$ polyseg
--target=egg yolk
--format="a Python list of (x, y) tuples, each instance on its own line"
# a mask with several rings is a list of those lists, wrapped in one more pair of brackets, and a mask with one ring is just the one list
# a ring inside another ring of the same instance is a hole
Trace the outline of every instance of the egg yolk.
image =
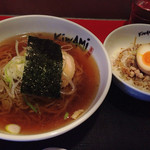
[(149, 51), (145, 53), (144, 53), (142, 57), (142, 61), (147, 65), (150, 66), (150, 51)]

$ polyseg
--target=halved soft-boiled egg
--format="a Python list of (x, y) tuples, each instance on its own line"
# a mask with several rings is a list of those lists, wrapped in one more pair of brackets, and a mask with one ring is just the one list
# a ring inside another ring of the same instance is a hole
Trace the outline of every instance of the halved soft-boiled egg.
[(65, 87), (68, 85), (69, 81), (70, 79), (71, 81), (75, 73), (75, 65), (74, 58), (68, 53), (64, 51), (62, 51), (63, 61), (63, 65), (62, 80), (62, 85), (60, 86)]
[(146, 44), (142, 44), (137, 50), (137, 52), (136, 57), (138, 66), (141, 71), (149, 75), (150, 75), (150, 43)]

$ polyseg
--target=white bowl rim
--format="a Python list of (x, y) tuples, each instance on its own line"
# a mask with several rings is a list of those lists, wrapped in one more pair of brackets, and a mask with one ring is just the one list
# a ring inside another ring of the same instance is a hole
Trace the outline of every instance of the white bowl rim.
[[(114, 34), (120, 30), (130, 27), (135, 27), (133, 26), (138, 27), (138, 26), (142, 27), (143, 26), (150, 27), (150, 24), (140, 23), (136, 23), (138, 24), (130, 24), (124, 25), (120, 27), (119, 27), (111, 32), (111, 34), (110, 32), (106, 38), (105, 37), (104, 44), (104, 48), (109, 38)], [(125, 85), (128, 87), (129, 87), (134, 90), (138, 92), (147, 96), (150, 96), (150, 93), (148, 92), (143, 91), (129, 84), (119, 77), (113, 72), (113, 69), (112, 71), (112, 75)], [(106, 50), (107, 52), (107, 49)]]
[(111, 84), (112, 76), (111, 65), (108, 54), (107, 53), (105, 49), (105, 48), (101, 42), (92, 32), (80, 25), (64, 18), (47, 15), (23, 15), (21, 16), (17, 16), (10, 18), (5, 19), (1, 21), (0, 20), (0, 24), (3, 23), (11, 21), (18, 19), (28, 18), (33, 17), (33, 18), (44, 17), (48, 19), (52, 18), (64, 21), (77, 26), (89, 33), (89, 35), (93, 36), (94, 38), (100, 45), (103, 49), (105, 51), (103, 51), (106, 57), (108, 65), (108, 77), (106, 85), (104, 91), (99, 99), (91, 109), (84, 115), (72, 123), (68, 125), (61, 128), (57, 129), (56, 130), (44, 133), (29, 135), (13, 135), (4, 133), (0, 133), (0, 138), (4, 140), (15, 141), (25, 141), (23, 142), (32, 141), (37, 141), (52, 138), (63, 134), (73, 129), (81, 124), (91, 116), (97, 110), (104, 100), (109, 90)]

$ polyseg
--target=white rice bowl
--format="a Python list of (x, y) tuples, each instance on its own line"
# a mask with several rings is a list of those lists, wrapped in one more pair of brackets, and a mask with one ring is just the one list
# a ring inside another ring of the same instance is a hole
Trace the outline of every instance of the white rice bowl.
[(122, 78), (122, 77), (119, 71), (118, 72), (118, 68), (114, 67), (113, 62), (114, 64), (114, 62), (118, 56), (119, 53), (125, 49), (133, 47), (133, 44), (136, 37), (136, 42), (137, 44), (141, 44), (150, 43), (150, 25), (146, 24), (131, 24), (129, 25), (125, 25), (116, 29), (109, 34), (106, 38), (104, 42), (104, 45), (108, 53), (111, 63), (112, 66), (113, 80), (120, 89), (124, 92), (133, 97), (137, 99), (148, 101), (150, 101), (150, 92), (146, 91), (144, 88), (138, 87), (133, 85), (133, 81), (130, 80), (128, 81)]

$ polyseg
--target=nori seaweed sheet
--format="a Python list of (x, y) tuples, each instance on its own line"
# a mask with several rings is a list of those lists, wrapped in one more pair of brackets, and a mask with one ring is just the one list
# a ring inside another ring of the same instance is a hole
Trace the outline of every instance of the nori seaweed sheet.
[(26, 58), (26, 62), (23, 75), (21, 87), (21, 93), (33, 95), (48, 97), (53, 98), (59, 98), (60, 96), (61, 82), (61, 78), (63, 61), (60, 44), (59, 45), (48, 39), (41, 39), (36, 37), (30, 36), (28, 38), (28, 45)]

